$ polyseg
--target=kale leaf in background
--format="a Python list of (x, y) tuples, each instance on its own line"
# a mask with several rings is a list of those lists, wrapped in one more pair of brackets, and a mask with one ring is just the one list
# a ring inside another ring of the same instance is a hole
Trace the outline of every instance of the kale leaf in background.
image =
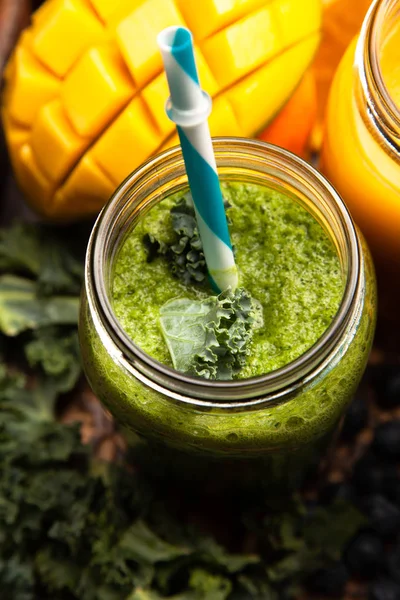
[(67, 296), (40, 296), (37, 282), (20, 276), (8, 275), (1, 275), (0, 280), (0, 329), (6, 336), (15, 336), (27, 330), (36, 330), (49, 325), (76, 325), (79, 306), (79, 298)]
[[(0, 231), (0, 327), (1, 331), (0, 394), (0, 597), (6, 600), (221, 600), (279, 600), (296, 598), (302, 582), (317, 572), (318, 591), (332, 589), (332, 576), (350, 539), (367, 521), (354, 506), (340, 499), (312, 509), (297, 499), (282, 512), (267, 511), (261, 497), (253, 499), (257, 508), (245, 513), (240, 505), (235, 510), (235, 521), (240, 524), (243, 537), (235, 546), (235, 554), (199, 530), (166, 501), (175, 490), (151, 485), (142, 472), (122, 459), (118, 464), (99, 463), (92, 447), (81, 443), (79, 424), (67, 425), (56, 420), (59, 404), (76, 385), (81, 373), (77, 335), (77, 311), (79, 290), (82, 283), (84, 250), (88, 232), (63, 230), (55, 234), (48, 228), (36, 225), (15, 225), (12, 229)], [(252, 539), (248, 553), (248, 539)]]
[[(81, 444), (78, 425), (64, 425), (55, 420), (55, 408), (59, 389), (51, 377), (39, 380), (28, 389), (23, 375), (9, 372), (3, 364), (0, 372), (0, 587), (6, 600), (99, 600), (158, 600), (165, 598), (184, 600), (227, 600), (241, 597), (278, 600), (279, 587), (290, 579), (291, 586), (324, 561), (324, 551), (314, 539), (309, 545), (304, 534), (308, 526), (301, 503), (288, 514), (266, 521), (258, 533), (268, 554), (231, 554), (214, 540), (195, 531), (166, 510), (162, 511), (154, 491), (143, 478), (132, 473), (127, 464), (97, 464), (89, 447)], [(358, 523), (349, 528), (344, 539), (340, 538), (338, 552), (355, 531)], [(161, 519), (163, 534), (158, 531)], [(325, 522), (331, 518), (327, 512)]]
[(3, 347), (6, 343), (12, 361), (21, 361), (23, 357), (40, 378), (52, 383), (57, 392), (68, 392), (76, 385), (81, 373), (77, 326), (80, 288), (83, 282), (84, 256), (89, 233), (87, 225), (72, 229), (66, 227), (55, 231), (47, 226), (37, 224), (15, 223), (11, 228), (0, 230), (0, 331), (3, 335)]
[(81, 373), (80, 356), (78, 337), (77, 332), (75, 328), (70, 330), (60, 327), (43, 327), (33, 333), (32, 339), (24, 345), (25, 355), (31, 368), (41, 369), (48, 377), (57, 382), (57, 389), (61, 392), (66, 392), (73, 389), (78, 380)]
[(55, 229), (45, 225), (25, 223), (15, 223), (12, 227), (0, 230), (0, 272), (7, 273), (19, 274), (35, 279), (38, 295), (46, 296), (79, 295), (81, 285), (83, 280), (84, 256), (89, 234), (89, 226), (85, 225)]

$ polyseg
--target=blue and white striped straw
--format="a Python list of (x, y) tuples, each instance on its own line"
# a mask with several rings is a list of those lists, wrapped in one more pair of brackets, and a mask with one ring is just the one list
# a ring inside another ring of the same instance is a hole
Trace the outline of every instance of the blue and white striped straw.
[(187, 29), (182, 27), (167, 27), (158, 36), (158, 42), (162, 55), (170, 92), (166, 107), (168, 117), (176, 124), (196, 214), (197, 223), (208, 270), (213, 285), (219, 293), (229, 287), (233, 290), (238, 286), (238, 274), (234, 259), (223, 201), (207, 119), (211, 111), (211, 98), (200, 87), (193, 51), (192, 33)]

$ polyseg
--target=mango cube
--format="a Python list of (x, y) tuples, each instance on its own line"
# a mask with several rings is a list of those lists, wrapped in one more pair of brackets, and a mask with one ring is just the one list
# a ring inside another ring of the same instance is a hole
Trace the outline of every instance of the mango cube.
[(142, 0), (89, 0), (94, 9), (102, 20), (107, 24), (113, 23), (125, 17), (144, 1)]
[(31, 142), (32, 151), (37, 158), (38, 166), (48, 179), (54, 182), (58, 183), (65, 178), (68, 173), (88, 146), (90, 142), (90, 138), (84, 138), (77, 134), (68, 120), (60, 100), (58, 99), (42, 107), (32, 131)]
[(115, 188), (115, 184), (111, 180), (98, 166), (90, 155), (86, 153), (74, 169), (63, 186), (57, 191), (54, 197), (54, 210), (58, 215), (68, 219), (69, 215), (75, 210), (85, 211), (82, 214), (90, 215), (101, 209), (104, 203), (104, 199), (110, 197)]
[(220, 86), (224, 88), (236, 81), (249, 72), (264, 63), (283, 49), (278, 22), (270, 5), (217, 33), (202, 43), (201, 48), (212, 71)]
[(149, 156), (155, 152), (160, 144), (158, 131), (155, 127), (144, 102), (138, 97), (133, 99), (129, 105), (104, 133), (94, 147), (92, 151), (95, 160), (117, 185), (123, 181), (135, 168)]
[(201, 0), (201, 10), (199, 10), (199, 0), (177, 0), (177, 4), (189, 27), (199, 41), (215, 33), (253, 11), (265, 5), (267, 0)]
[(20, 181), (23, 190), (27, 193), (29, 193), (35, 208), (42, 214), (50, 217), (52, 210), (52, 205), (51, 200), (55, 190), (56, 185), (49, 181), (39, 167), (37, 163), (31, 147), (27, 142), (21, 148), (19, 153), (20, 161), (19, 169)]
[(242, 136), (243, 134), (231, 104), (225, 96), (218, 96), (213, 102), (212, 112), (209, 118), (209, 122), (210, 132), (212, 136), (224, 136), (228, 130), (230, 136)]
[(35, 28), (32, 44), (33, 51), (39, 60), (59, 77), (63, 77), (79, 57), (87, 48), (104, 40), (106, 36), (105, 30), (92, 12), (79, 0), (57, 0), (44, 10), (39, 21), (39, 27)]
[(6, 113), (3, 108), (2, 112), (2, 116), (7, 144), (13, 166), (18, 162), (20, 148), (27, 142), (30, 136), (30, 128), (20, 126), (17, 122), (13, 121), (9, 114)]
[(319, 35), (315, 34), (298, 45), (287, 50), (270, 63), (264, 66), (228, 90), (226, 95), (232, 106), (244, 135), (249, 137), (259, 126), (258, 115), (254, 107), (265, 105), (269, 110), (265, 112), (272, 118), (284, 101), (294, 89), (294, 79), (282, 77), (282, 73), (286, 72), (290, 69), (293, 74), (296, 70), (298, 74), (303, 73), (305, 68), (311, 61), (319, 42)]
[(110, 44), (106, 44), (102, 46), (92, 48), (85, 53), (69, 74), (63, 84), (61, 92), (63, 103), (67, 114), (78, 134), (85, 136), (96, 136), (107, 124), (116, 115), (135, 93), (135, 88), (132, 80), (123, 62), (117, 49)]
[(30, 126), (32, 125), (39, 109), (45, 103), (57, 96), (60, 86), (60, 81), (45, 69), (41, 65), (29, 52), (24, 46), (19, 46), (15, 51), (13, 71), (9, 75), (9, 82), (7, 86), (5, 100), (10, 116), (17, 122), (23, 125)]
[(116, 31), (117, 42), (135, 81), (140, 88), (162, 71), (162, 58), (156, 41), (158, 33), (163, 29), (169, 26), (185, 24), (175, 5), (174, 0), (147, 0), (137, 8), (117, 26)]
[(308, 0), (306, 13), (303, 5), (296, 0), (275, 0), (273, 5), (279, 22), (279, 26), (282, 33), (285, 47), (288, 47), (316, 31), (321, 27), (321, 21), (320, 0)]

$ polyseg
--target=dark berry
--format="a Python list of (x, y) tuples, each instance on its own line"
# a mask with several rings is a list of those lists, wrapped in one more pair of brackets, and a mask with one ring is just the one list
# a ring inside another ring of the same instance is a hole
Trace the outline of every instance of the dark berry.
[(389, 575), (400, 585), (400, 541), (395, 546), (388, 551), (386, 555), (386, 569)]
[(365, 398), (361, 396), (356, 396), (351, 403), (348, 408), (344, 421), (341, 433), (341, 439), (345, 441), (350, 441), (363, 429), (367, 426), (368, 420), (368, 407)]
[(394, 420), (383, 423), (376, 427), (373, 446), (375, 453), (383, 458), (395, 460), (400, 458), (400, 420)]
[(350, 542), (345, 552), (345, 562), (347, 567), (351, 573), (366, 578), (373, 578), (378, 571), (382, 563), (382, 558), (384, 550), (382, 542), (376, 534), (372, 532), (361, 532)]
[(352, 477), (352, 482), (358, 493), (381, 493), (383, 486), (383, 472), (381, 463), (373, 453), (368, 452), (355, 464)]
[(383, 492), (386, 497), (395, 505), (400, 508), (400, 476), (395, 467), (394, 466), (390, 473), (387, 471), (384, 481)]
[(400, 530), (400, 509), (380, 494), (375, 494), (368, 497), (362, 502), (362, 506), (364, 509), (370, 520), (370, 524), (379, 536), (385, 539), (394, 537)]
[(344, 589), (349, 578), (349, 574), (344, 564), (339, 562), (336, 562), (331, 565), (323, 569), (319, 569), (308, 581), (307, 587), (314, 593), (316, 593), (332, 597), (342, 596)]
[(368, 452), (355, 464), (352, 477), (352, 482), (358, 494), (373, 494), (382, 493), (387, 496), (386, 490), (392, 487), (394, 481), (398, 479), (396, 466), (384, 464), (373, 452)]
[(369, 371), (370, 380), (375, 392), (375, 400), (380, 407), (385, 409), (393, 407), (393, 399), (390, 390), (392, 386), (392, 380), (396, 379), (400, 372), (400, 368), (399, 365), (387, 364), (381, 364), (370, 368)]
[(400, 367), (398, 367), (398, 372), (394, 376), (389, 378), (386, 383), (384, 390), (384, 395), (386, 404), (388, 408), (394, 408), (400, 405)]
[(376, 391), (376, 401), (379, 406), (384, 409), (391, 409), (400, 405), (400, 365), (384, 365), (379, 369), (375, 369), (372, 380)]
[(400, 600), (400, 585), (394, 581), (390, 579), (386, 578), (382, 578), (372, 583), (370, 587), (369, 600)]
[(341, 482), (339, 483), (329, 483), (321, 490), (319, 498), (321, 503), (326, 505), (331, 503), (337, 500), (342, 500), (348, 502), (353, 502), (355, 494), (353, 487), (347, 483)]

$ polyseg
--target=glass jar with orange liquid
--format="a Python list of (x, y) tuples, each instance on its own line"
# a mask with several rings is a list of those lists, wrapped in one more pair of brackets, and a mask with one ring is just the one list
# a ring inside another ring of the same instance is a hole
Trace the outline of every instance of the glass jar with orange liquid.
[(326, 117), (321, 169), (339, 191), (349, 208), (354, 219), (365, 235), (372, 251), (377, 270), (381, 322), (386, 323), (400, 322), (400, 92), (400, 0), (375, 0), (367, 13), (359, 37), (352, 42), (342, 60), (332, 84)]

